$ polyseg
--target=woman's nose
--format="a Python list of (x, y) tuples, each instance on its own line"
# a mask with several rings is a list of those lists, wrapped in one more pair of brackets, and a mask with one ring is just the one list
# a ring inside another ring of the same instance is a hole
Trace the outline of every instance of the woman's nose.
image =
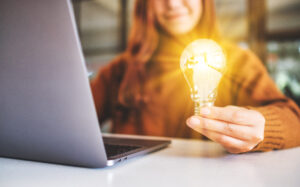
[(166, 0), (167, 7), (172, 9), (175, 8), (182, 6), (183, 4), (182, 0)]

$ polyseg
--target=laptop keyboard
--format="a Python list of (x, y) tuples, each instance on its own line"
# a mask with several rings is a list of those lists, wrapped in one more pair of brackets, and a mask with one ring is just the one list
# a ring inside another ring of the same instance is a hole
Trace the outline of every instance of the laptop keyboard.
[(108, 158), (114, 157), (119, 155), (123, 155), (128, 152), (130, 152), (137, 149), (142, 148), (139, 146), (124, 145), (112, 144), (104, 143), (106, 152)]

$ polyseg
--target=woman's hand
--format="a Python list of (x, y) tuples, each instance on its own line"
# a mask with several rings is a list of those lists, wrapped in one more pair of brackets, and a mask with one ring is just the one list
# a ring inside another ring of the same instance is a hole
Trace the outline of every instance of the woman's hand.
[(194, 116), (190, 117), (187, 121), (187, 125), (196, 131), (204, 135), (210, 139), (221, 144), (228, 152), (233, 153), (238, 153), (247, 152), (253, 149), (258, 143), (262, 141), (264, 137), (264, 133), (265, 119), (262, 114), (258, 112), (253, 110), (249, 110), (245, 108), (233, 106), (228, 106), (226, 107), (208, 107), (202, 108), (200, 112), (200, 116)]

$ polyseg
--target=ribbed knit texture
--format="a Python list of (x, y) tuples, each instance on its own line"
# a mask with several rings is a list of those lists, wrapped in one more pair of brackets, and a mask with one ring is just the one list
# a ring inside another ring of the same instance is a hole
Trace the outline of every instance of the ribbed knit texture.
[(280, 109), (277, 108), (273, 106), (268, 106), (264, 107), (260, 107), (254, 108), (255, 107), (250, 107), (251, 109), (259, 111), (265, 118), (266, 122), (265, 124), (264, 135), (264, 140), (253, 149), (252, 151), (269, 151), (275, 149), (282, 149), (284, 146), (284, 132), (282, 126), (285, 124), (281, 121), (280, 114)]

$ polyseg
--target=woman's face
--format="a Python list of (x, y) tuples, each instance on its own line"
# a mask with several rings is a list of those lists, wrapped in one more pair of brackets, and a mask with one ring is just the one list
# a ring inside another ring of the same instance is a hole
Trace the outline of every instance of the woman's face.
[(201, 0), (154, 0), (154, 10), (156, 18), (156, 19), (161, 27), (163, 29), (169, 33), (173, 35), (178, 35), (185, 34), (192, 30), (198, 23), (201, 17), (202, 13), (202, 7)]

